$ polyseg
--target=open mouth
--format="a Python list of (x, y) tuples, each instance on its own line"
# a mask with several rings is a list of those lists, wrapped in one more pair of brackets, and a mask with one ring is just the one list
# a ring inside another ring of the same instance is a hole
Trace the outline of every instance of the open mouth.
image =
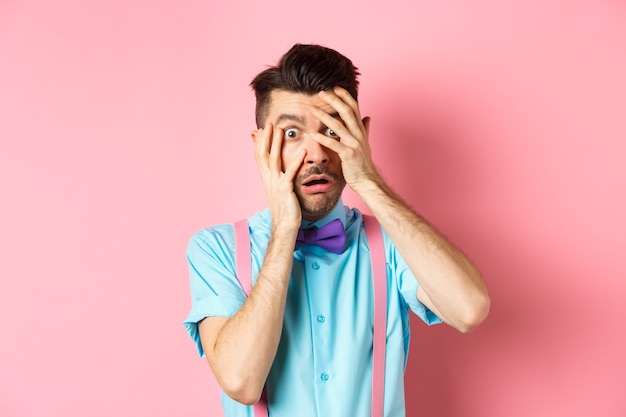
[(309, 186), (321, 184), (327, 184), (328, 182), (328, 180), (324, 179), (316, 179), (307, 182), (302, 185), (307, 186)]
[(312, 194), (325, 193), (329, 191), (333, 188), (333, 183), (331, 179), (323, 175), (317, 175), (306, 179), (306, 182), (302, 182), (302, 191), (307, 194)]

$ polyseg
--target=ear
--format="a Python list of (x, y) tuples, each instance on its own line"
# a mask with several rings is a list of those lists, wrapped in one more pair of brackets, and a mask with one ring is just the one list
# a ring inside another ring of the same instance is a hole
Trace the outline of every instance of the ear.
[(251, 137), (254, 143), (256, 141), (257, 137), (257, 136), (259, 133), (259, 131), (257, 130), (253, 130), (251, 133)]
[(369, 137), (370, 128), (370, 124), (371, 118), (368, 116), (367, 116), (362, 119), (362, 122), (365, 128), (367, 136)]

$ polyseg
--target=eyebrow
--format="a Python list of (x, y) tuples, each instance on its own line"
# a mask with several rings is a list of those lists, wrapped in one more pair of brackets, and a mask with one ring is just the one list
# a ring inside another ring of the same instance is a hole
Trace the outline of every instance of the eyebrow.
[(281, 114), (278, 118), (275, 123), (277, 125), (286, 120), (293, 121), (303, 125), (305, 123), (304, 122), (303, 118), (298, 115), (292, 114)]
[[(281, 114), (278, 118), (275, 123), (277, 125), (282, 122), (287, 120), (296, 122), (302, 125), (306, 124), (305, 123), (304, 120), (301, 116), (294, 114)], [(332, 117), (336, 119), (341, 120), (341, 118), (338, 112), (328, 114)]]

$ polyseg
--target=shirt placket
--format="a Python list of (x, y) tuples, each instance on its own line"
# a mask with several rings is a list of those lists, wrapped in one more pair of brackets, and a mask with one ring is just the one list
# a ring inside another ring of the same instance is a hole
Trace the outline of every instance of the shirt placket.
[(324, 409), (330, 404), (328, 393), (333, 389), (334, 384), (335, 370), (332, 359), (332, 352), (331, 327), (333, 318), (330, 312), (329, 284), (328, 265), (319, 257), (311, 255), (305, 257), (306, 283), (310, 300), (309, 321), (310, 319), (313, 345), (313, 374), (318, 415), (332, 415), (332, 411)]

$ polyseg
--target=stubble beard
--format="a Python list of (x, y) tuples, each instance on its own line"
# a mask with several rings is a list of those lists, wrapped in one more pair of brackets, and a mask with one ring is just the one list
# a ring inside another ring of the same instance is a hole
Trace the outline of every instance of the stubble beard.
[(300, 205), (303, 217), (309, 220), (316, 220), (324, 217), (335, 207), (341, 197), (346, 182), (342, 175), (331, 172), (328, 168), (322, 165), (312, 167), (304, 173), (300, 174), (296, 179), (296, 184), (301, 184), (303, 180), (312, 175), (326, 175), (332, 178), (334, 186), (332, 190), (326, 193), (312, 194), (307, 194), (300, 192), (298, 187), (295, 187), (296, 191), (296, 196)]

